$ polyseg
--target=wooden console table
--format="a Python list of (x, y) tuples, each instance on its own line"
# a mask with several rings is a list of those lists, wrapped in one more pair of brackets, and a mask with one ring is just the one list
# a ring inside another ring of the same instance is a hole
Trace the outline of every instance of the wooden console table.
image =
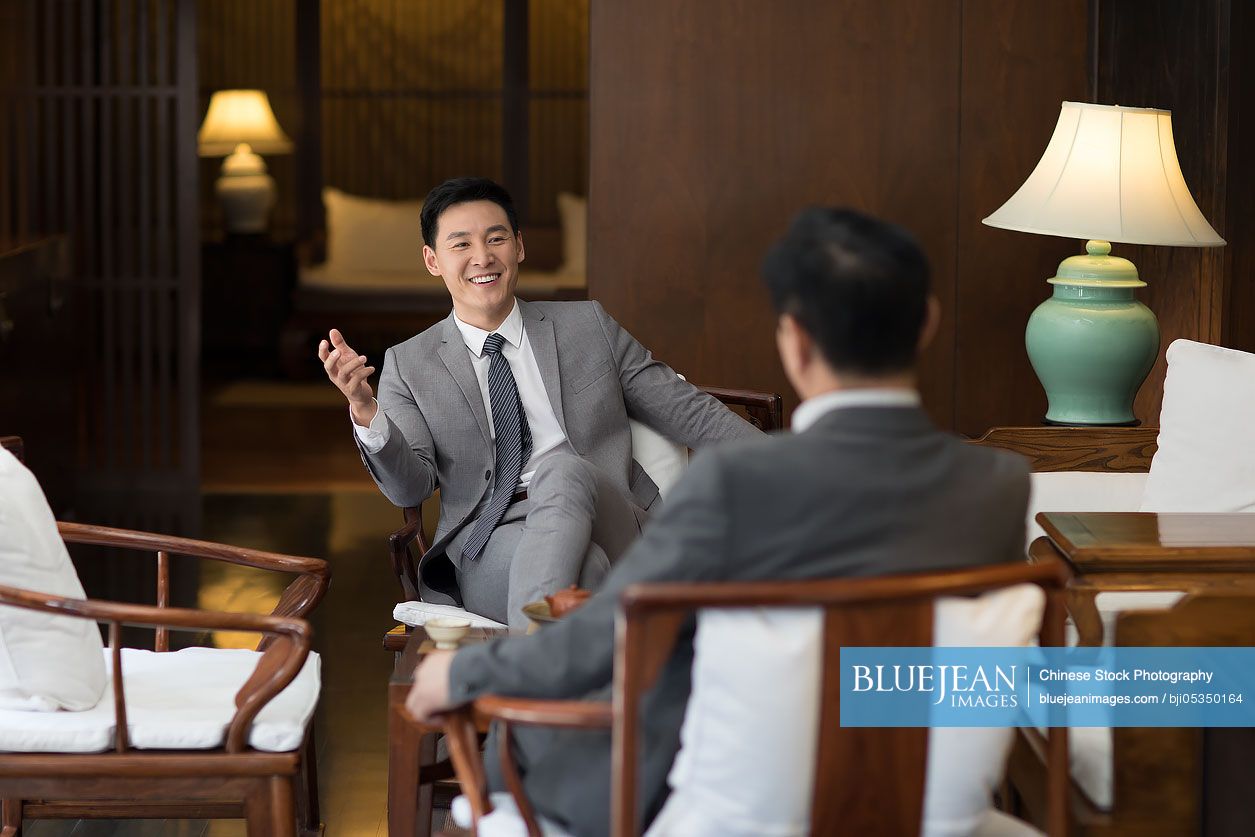
[[(413, 682), (414, 671), (424, 656), (422, 645), (429, 639), (422, 627), (416, 627), (408, 633), (394, 631), (384, 636), (385, 649), (399, 652), (388, 687), (388, 834), (393, 837), (429, 837), (431, 830), (434, 782), (454, 776), (448, 759), (436, 762), (436, 742), (443, 728), (415, 722), (405, 710), (404, 704)], [(473, 629), (463, 644), (483, 641), (507, 633), (502, 629)]]
[(1047, 534), (1033, 543), (1029, 554), (1038, 557), (1058, 553), (1072, 566), (1075, 576), (1069, 590), (1069, 607), (1083, 645), (1100, 643), (1102, 628), (1093, 597), (1104, 591), (1175, 590), (1197, 591), (1236, 590), (1255, 592), (1255, 514), (1141, 513), (1074, 513), (1042, 512), (1035, 518)]

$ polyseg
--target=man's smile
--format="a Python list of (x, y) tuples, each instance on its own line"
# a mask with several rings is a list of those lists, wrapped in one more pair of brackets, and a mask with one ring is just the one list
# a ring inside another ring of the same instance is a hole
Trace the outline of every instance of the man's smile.
[(491, 284), (501, 277), (501, 273), (486, 273), (470, 277), (468, 280), (472, 284), (481, 286)]

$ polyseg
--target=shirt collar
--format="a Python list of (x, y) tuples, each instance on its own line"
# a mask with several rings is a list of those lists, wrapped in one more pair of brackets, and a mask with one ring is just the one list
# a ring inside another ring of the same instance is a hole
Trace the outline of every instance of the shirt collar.
[(485, 340), (492, 333), (498, 333), (504, 338), (506, 342), (517, 349), (521, 346), (523, 327), (521, 312), (516, 298), (510, 313), (494, 332), (490, 332), (464, 322), (454, 312), (454, 321), (461, 334), (468, 349), (478, 357), (482, 356)]
[(793, 413), (791, 425), (793, 432), (802, 432), (814, 424), (824, 415), (834, 410), (852, 407), (917, 407), (921, 404), (919, 394), (915, 389), (893, 388), (868, 388), (860, 389), (831, 391), (808, 399), (799, 405)]

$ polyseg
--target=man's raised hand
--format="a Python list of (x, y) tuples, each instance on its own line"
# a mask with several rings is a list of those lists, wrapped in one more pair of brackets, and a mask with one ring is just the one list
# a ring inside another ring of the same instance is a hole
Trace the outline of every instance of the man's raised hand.
[(318, 356), (329, 378), (344, 395), (349, 402), (354, 422), (363, 427), (368, 427), (377, 410), (368, 378), (375, 371), (374, 367), (366, 365), (366, 357), (355, 352), (347, 343), (339, 331), (333, 328), (329, 333), (329, 340), (319, 341)]

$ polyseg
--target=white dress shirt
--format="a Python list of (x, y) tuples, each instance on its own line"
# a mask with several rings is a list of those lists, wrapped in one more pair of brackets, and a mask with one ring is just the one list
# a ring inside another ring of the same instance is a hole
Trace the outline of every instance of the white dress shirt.
[[(479, 386), (491, 436), (496, 439), (487, 381), (490, 358), (484, 351), (484, 344), (490, 333), (497, 333), (504, 338), (502, 354), (509, 364), (518, 389), (531, 434), (532, 450), (530, 459), (524, 466), (519, 486), (527, 487), (539, 463), (548, 457), (560, 453), (574, 453), (552, 407), (533, 351), (525, 331), (517, 299), (509, 315), (494, 332), (490, 332), (461, 321), (455, 314), (454, 319), (466, 345)], [(383, 418), (382, 411), (378, 409), (368, 428), (353, 423), (354, 429), (365, 450), (372, 454), (382, 449), (389, 439), (389, 423)]]
[(824, 415), (834, 410), (852, 407), (918, 407), (921, 402), (917, 390), (902, 388), (866, 388), (864, 389), (836, 390), (815, 396), (801, 403), (795, 410), (792, 417), (791, 428), (794, 433), (802, 432), (810, 427)]

